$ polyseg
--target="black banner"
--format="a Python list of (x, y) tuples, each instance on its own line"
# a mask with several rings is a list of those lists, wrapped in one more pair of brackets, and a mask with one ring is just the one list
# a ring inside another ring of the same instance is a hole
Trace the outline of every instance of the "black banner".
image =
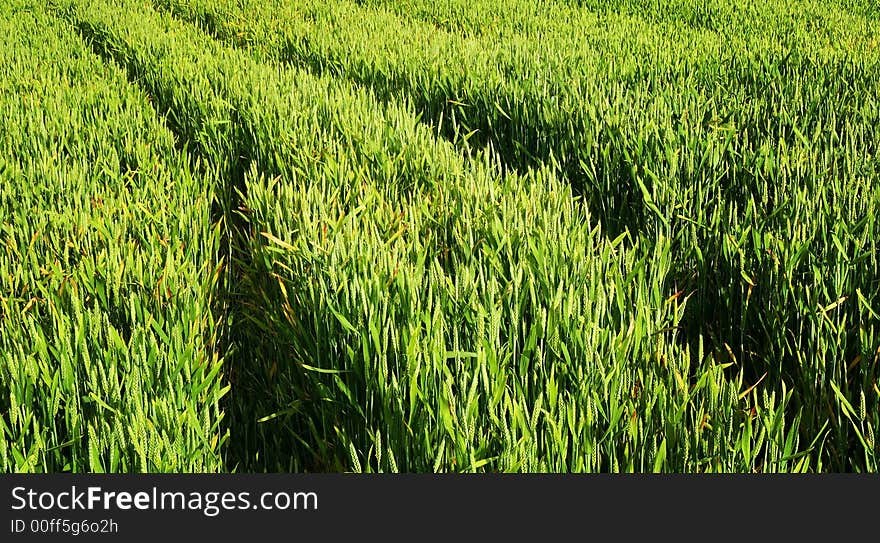
[(334, 474), (202, 475), (55, 475), (0, 475), (2, 541), (36, 541), (62, 539), (130, 541), (153, 540), (234, 541), (254, 537), (277, 537), (285, 541), (318, 539), (332, 541), (347, 539), (393, 541), (447, 540), (451, 541), (544, 540), (573, 537), (578, 540), (691, 539), (737, 538), (760, 541), (771, 537), (816, 539), (820, 537), (877, 536), (878, 492), (880, 480), (877, 476), (838, 475), (797, 476), (593, 475), (356, 475)]

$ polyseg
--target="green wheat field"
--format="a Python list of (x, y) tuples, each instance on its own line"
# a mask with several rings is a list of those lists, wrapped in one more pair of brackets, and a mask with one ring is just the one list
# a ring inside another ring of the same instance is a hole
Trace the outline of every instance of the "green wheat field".
[(864, 0), (0, 0), (0, 472), (877, 472), (880, 459), (880, 4)]

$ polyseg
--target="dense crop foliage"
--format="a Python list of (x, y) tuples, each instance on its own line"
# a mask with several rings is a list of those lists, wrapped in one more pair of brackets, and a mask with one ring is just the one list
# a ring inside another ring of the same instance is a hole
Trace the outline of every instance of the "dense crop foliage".
[(218, 237), (210, 225), (210, 177), (195, 172), (149, 103), (116, 67), (99, 61), (68, 26), (21, 2), (6, 2), (0, 18), (0, 168), (0, 466), (3, 471), (216, 471), (222, 469), (219, 399), (224, 393), (220, 361), (210, 346), (214, 321), (210, 309)]
[[(2, 374), (4, 439), (0, 457), (6, 470), (691, 471), (877, 471), (880, 416), (880, 188), (877, 167), (880, 71), (876, 14), (860, 2), (653, 2), (352, 0), (58, 0), (28, 11), (20, 0), (7, 8), (2, 84), (15, 91), (0, 105), (16, 120), (3, 133), (3, 225), (9, 249), (0, 264)], [(16, 67), (44, 56), (32, 100), (18, 100), (34, 84)], [(152, 437), (149, 460), (126, 433), (136, 428)]]

